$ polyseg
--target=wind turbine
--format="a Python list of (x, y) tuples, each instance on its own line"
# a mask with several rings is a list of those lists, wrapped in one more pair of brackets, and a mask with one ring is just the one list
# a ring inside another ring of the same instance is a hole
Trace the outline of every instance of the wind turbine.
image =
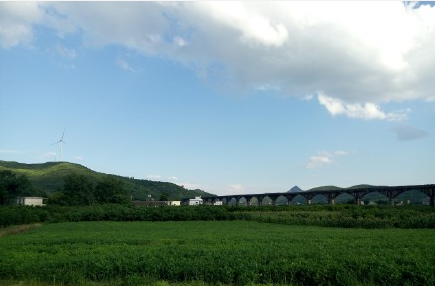
[(58, 161), (62, 161), (62, 144), (66, 144), (67, 143), (63, 140), (65, 132), (65, 128), (62, 135), (62, 136), (59, 141), (56, 142), (50, 145), (52, 145), (59, 144), (60, 152), (60, 160)]

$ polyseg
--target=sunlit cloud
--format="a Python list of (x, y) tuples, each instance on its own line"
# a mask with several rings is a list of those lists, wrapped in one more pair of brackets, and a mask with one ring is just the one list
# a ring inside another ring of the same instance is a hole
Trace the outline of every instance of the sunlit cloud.
[(43, 154), (42, 153), (42, 157), (46, 160), (52, 160), (56, 159), (56, 153), (51, 151), (47, 152)]
[(308, 169), (314, 169), (322, 167), (333, 164), (336, 161), (334, 161), (337, 156), (346, 156), (350, 154), (350, 152), (341, 150), (336, 150), (338, 151), (330, 152), (320, 152), (316, 155), (311, 156), (305, 166)]
[(174, 176), (172, 176), (168, 177), (168, 180), (171, 181), (178, 181), (179, 180), (178, 177)]
[(116, 65), (122, 69), (122, 70), (131, 72), (135, 73), (139, 72), (139, 71), (133, 68), (126, 60), (122, 59), (117, 59), (116, 64)]
[[(434, 71), (433, 64), (435, 60), (435, 8), (424, 4), (416, 5), (393, 1), (330, 1), (225, 2), (200, 1), (196, 2), (141, 2), (137, 3), (59, 2), (37, 3), (13, 2), (0, 2), (0, 45), (4, 48), (32, 44), (35, 36), (34, 26), (38, 25), (53, 29), (62, 37), (68, 34), (81, 33), (84, 47), (117, 45), (143, 55), (167, 58), (191, 68), (199, 75), (213, 74), (224, 69), (226, 74), (222, 76), (231, 85), (253, 90), (274, 90), (288, 96), (300, 96), (322, 90), (325, 95), (318, 98), (330, 113), (356, 119), (403, 120), (408, 115), (400, 112), (384, 112), (380, 105), (390, 102), (402, 102), (418, 99), (433, 100), (433, 95), (427, 90), (435, 90), (435, 82), (429, 80)], [(57, 50), (69, 57), (76, 57), (76, 48), (59, 46)], [(119, 59), (116, 64), (125, 71), (138, 71), (124, 59)]]
[(71, 49), (67, 48), (60, 44), (57, 44), (56, 46), (56, 50), (57, 52), (60, 56), (72, 59), (74, 59), (77, 57), (77, 53), (75, 49)]
[(319, 93), (318, 96), (319, 103), (326, 108), (329, 113), (334, 116), (339, 115), (344, 115), (350, 118), (357, 119), (372, 120), (376, 119), (378, 120), (399, 121), (407, 119), (407, 113), (402, 112), (402, 113), (396, 112), (386, 113), (377, 105), (373, 103), (369, 103), (361, 104), (358, 103), (348, 104), (339, 99), (329, 97), (322, 93)]

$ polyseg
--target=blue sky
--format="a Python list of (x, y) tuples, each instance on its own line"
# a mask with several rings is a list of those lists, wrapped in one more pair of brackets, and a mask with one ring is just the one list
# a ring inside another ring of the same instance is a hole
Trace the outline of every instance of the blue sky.
[(64, 2), (30, 3), (0, 2), (0, 160), (36, 163), (60, 160), (59, 147), (51, 144), (59, 140), (65, 130), (62, 160), (81, 164), (96, 171), (138, 178), (173, 182), (191, 189), (198, 188), (220, 195), (288, 191), (294, 184), (304, 189), (322, 185), (350, 186), (363, 183), (378, 185), (434, 184), (435, 176), (435, 54), (435, 7), (394, 2), (269, 2), (163, 2), (120, 3), (108, 2)]

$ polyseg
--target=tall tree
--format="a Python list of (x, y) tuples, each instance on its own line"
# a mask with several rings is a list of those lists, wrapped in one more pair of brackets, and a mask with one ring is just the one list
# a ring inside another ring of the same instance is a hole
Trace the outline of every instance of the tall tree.
[(95, 202), (94, 193), (94, 188), (92, 183), (86, 176), (74, 174), (67, 175), (64, 179), (65, 183), (63, 192), (65, 199), (69, 205), (90, 205)]
[(97, 184), (95, 193), (96, 199), (99, 203), (126, 203), (129, 201), (127, 192), (124, 187), (124, 183), (119, 179), (112, 176), (106, 176), (102, 181)]
[(26, 176), (22, 175), (18, 175), (9, 170), (5, 170), (0, 172), (0, 204), (8, 204), (12, 202), (12, 200), (19, 196), (26, 196), (32, 194), (32, 186), (30, 182)]

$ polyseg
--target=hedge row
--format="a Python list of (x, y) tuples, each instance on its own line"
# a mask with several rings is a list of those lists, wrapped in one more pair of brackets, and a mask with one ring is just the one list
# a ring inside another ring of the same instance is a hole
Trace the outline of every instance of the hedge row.
[(402, 207), (380, 206), (372, 207), (350, 206), (331, 206), (253, 207), (200, 206), (194, 207), (183, 206), (179, 207), (164, 206), (160, 207), (139, 207), (111, 204), (113, 205), (98, 205), (83, 207), (50, 206), (44, 207), (12, 206), (0, 206), (0, 227), (15, 225), (44, 222), (52, 223), (57, 222), (102, 221), (168, 221), (217, 220), (243, 220), (294, 225), (308, 225), (330, 227), (359, 228), (435, 228), (435, 209), (427, 206), (412, 206)]
[(15, 225), (44, 222), (50, 223), (63, 222), (94, 221), (183, 221), (204, 220), (233, 220), (238, 216), (234, 213), (229, 212), (227, 208), (210, 206), (192, 207), (137, 207), (121, 205), (95, 205), (97, 206), (77, 207), (66, 207), (54, 206), (40, 207), (18, 206), (4, 206), (0, 207), (0, 227), (6, 227), (11, 225)]

